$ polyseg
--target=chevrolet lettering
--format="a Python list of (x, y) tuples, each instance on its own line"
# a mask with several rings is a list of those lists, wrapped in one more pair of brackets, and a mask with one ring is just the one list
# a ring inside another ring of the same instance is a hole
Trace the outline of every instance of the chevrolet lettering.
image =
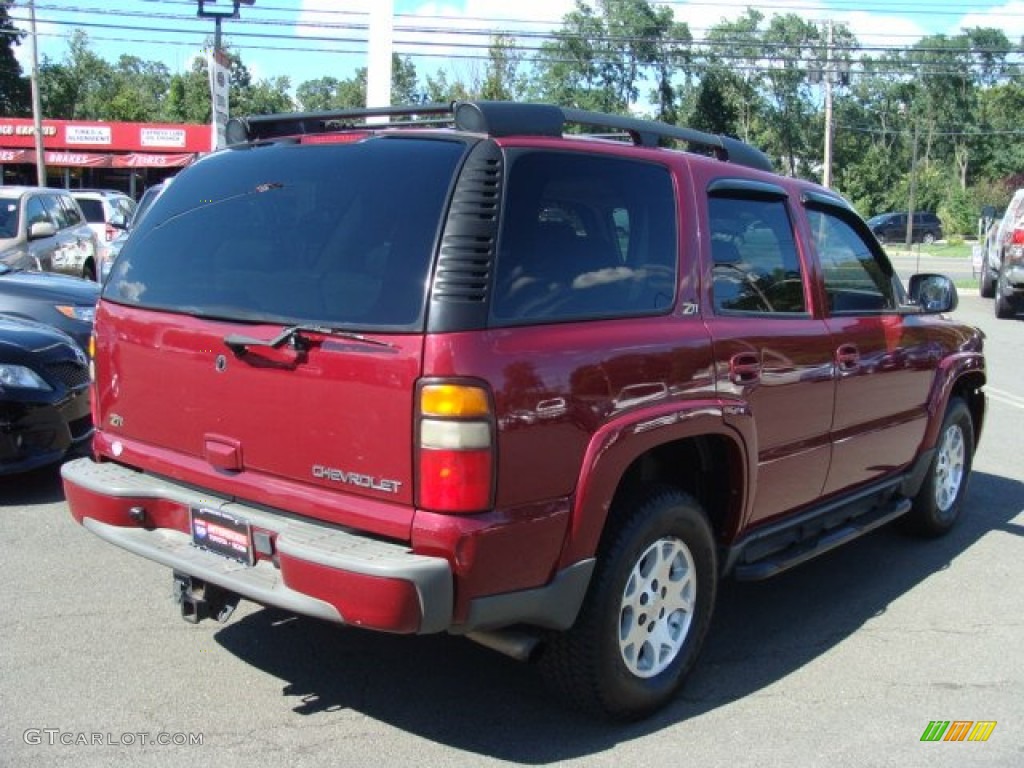
[(317, 464), (312, 466), (312, 474), (315, 478), (322, 479), (388, 493), (397, 493), (402, 484), (399, 480), (385, 479)]

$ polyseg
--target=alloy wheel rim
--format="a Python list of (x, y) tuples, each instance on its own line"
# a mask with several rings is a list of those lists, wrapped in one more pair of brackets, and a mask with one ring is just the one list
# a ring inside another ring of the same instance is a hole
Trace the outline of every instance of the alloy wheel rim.
[(952, 508), (959, 492), (964, 473), (966, 452), (963, 433), (959, 425), (954, 424), (948, 427), (944, 434), (937, 456), (935, 475), (935, 500), (938, 510), (943, 513), (949, 512)]
[(622, 659), (630, 673), (641, 678), (650, 678), (664, 671), (677, 657), (688, 635), (692, 622), (697, 590), (695, 566), (691, 552), (679, 538), (664, 537), (651, 544), (636, 561), (626, 582), (619, 611), (619, 648)]

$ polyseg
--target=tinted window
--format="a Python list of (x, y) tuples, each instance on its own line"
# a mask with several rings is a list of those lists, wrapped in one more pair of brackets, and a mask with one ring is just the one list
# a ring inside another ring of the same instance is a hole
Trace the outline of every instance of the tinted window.
[(676, 217), (673, 185), (669, 172), (662, 166), (609, 157), (566, 153), (526, 151), (510, 153), (508, 181), (498, 253), (492, 319), (499, 325), (566, 319), (582, 319), (665, 312), (673, 305), (676, 281)]
[(0, 238), (12, 238), (17, 236), (19, 228), (19, 202), (17, 198), (0, 198)]
[(72, 225), (72, 221), (69, 217), (67, 209), (62, 204), (60, 197), (57, 195), (46, 195), (42, 197), (44, 205), (51, 219), (54, 223), (58, 230), (64, 229)]
[(159, 196), (121, 252), (104, 291), (105, 298), (136, 305), (230, 319), (273, 322), (314, 322), (342, 327), (409, 328), (421, 321), (436, 238), (445, 210), (448, 191), (465, 145), (454, 141), (381, 138), (348, 144), (280, 145), (227, 151), (209, 156), (184, 171)]
[(725, 197), (714, 197), (709, 200), (710, 232), (712, 263), (712, 293), (716, 313), (802, 313), (806, 310), (803, 276), (785, 200), (742, 199)]
[(822, 268), (830, 312), (839, 314), (879, 311), (895, 308), (896, 302), (892, 280), (887, 271), (868, 245), (850, 225), (837, 216), (826, 211), (808, 210), (808, 220), (811, 226), (815, 246)]
[(103, 207), (103, 203), (98, 199), (78, 198), (78, 203), (87, 221), (95, 223), (103, 223), (105, 219)]
[(39, 222), (51, 222), (51, 219), (43, 203), (43, 198), (39, 196), (34, 196), (29, 198), (26, 206), (27, 222), (29, 226)]

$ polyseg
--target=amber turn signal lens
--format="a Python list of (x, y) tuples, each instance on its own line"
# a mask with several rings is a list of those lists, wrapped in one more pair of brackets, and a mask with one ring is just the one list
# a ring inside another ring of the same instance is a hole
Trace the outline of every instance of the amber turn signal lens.
[(434, 384), (422, 386), (420, 396), (420, 411), (423, 416), (446, 417), (476, 417), (485, 416), (490, 413), (489, 401), (485, 390), (479, 387), (453, 384)]

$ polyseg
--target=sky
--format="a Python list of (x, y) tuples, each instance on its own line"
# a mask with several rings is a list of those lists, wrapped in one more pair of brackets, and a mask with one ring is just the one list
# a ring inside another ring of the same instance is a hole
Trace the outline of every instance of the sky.
[[(240, 19), (226, 19), (221, 24), (225, 43), (237, 50), (255, 79), (289, 76), (293, 88), (304, 81), (326, 76), (346, 79), (366, 63), (368, 13), (372, 0), (255, 0), (252, 6), (241, 5)], [(958, 34), (962, 29), (978, 26), (1000, 28), (1014, 44), (1024, 38), (1024, 0), (679, 0), (657, 4), (671, 7), (677, 21), (687, 21), (694, 38), (700, 40), (713, 24), (742, 15), (749, 6), (768, 16), (793, 12), (809, 20), (847, 23), (862, 46), (911, 45), (926, 34)], [(164, 62), (173, 74), (187, 70), (215, 29), (214, 19), (198, 17), (199, 0), (35, 0), (40, 55), (59, 62), (67, 53), (67, 38), (75, 28), (87, 32), (92, 50), (113, 64), (122, 53)], [(450, 76), (470, 83), (480, 74), (490, 34), (506, 32), (525, 42), (556, 29), (565, 13), (573, 9), (574, 0), (448, 0), (444, 2), (394, 0), (394, 52), (411, 57), (421, 78), (445, 68)], [(28, 0), (15, 0), (8, 13), (17, 26), (28, 30)], [(15, 50), (26, 74), (31, 66), (31, 46), (27, 41)], [(231, 0), (204, 0), (207, 10), (230, 10)]]

